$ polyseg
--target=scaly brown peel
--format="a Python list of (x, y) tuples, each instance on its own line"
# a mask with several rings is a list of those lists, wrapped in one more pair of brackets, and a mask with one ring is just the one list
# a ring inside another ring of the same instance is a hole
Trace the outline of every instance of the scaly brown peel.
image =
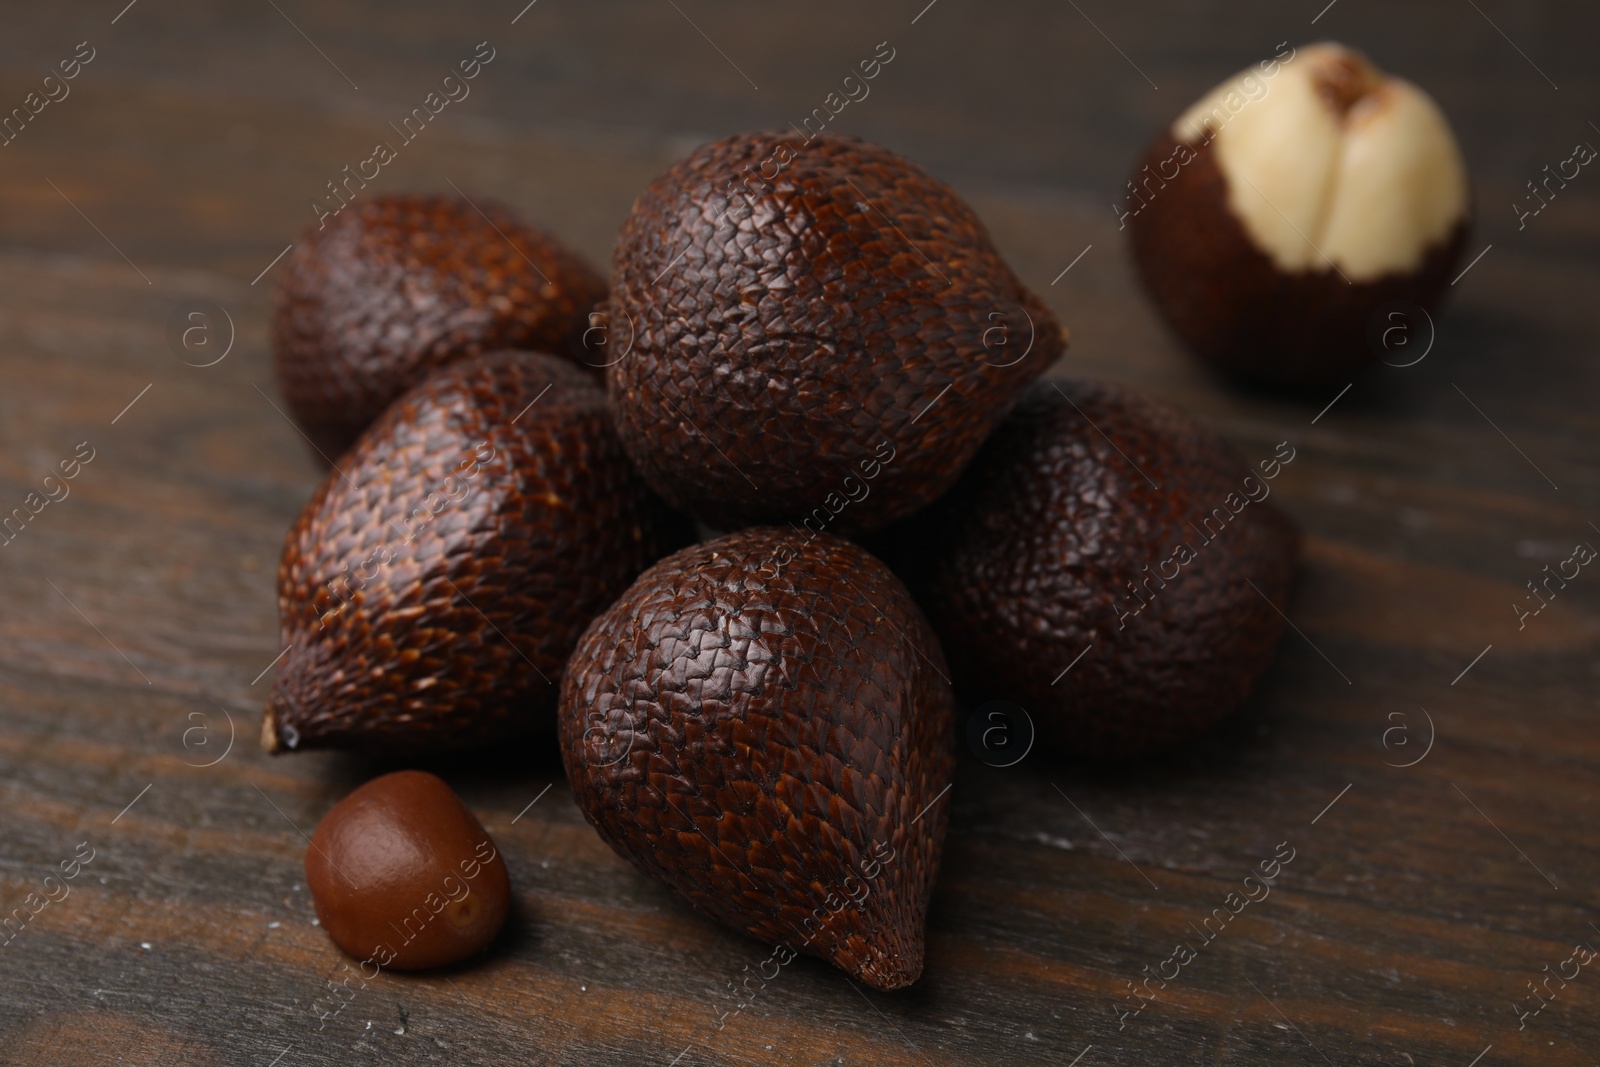
[(758, 527), (684, 549), (651, 568), (584, 633), (563, 682), (559, 729), (564, 762), (579, 806), (615, 850), (710, 918), (769, 942), (826, 959), (876, 989), (892, 990), (914, 982), (923, 968), (925, 915), (942, 847), (953, 767), (954, 705), (939, 644), (903, 586), (882, 563), (849, 541)]
[(1298, 550), (1297, 530), (1270, 498), (1274, 479), (1295, 456), (1292, 444), (1249, 465), (1223, 441), (1176, 409), (1146, 400), (1128, 389), (1095, 383), (1048, 380), (1033, 385), (950, 494), (932, 509), (884, 535), (950, 657), (956, 682), (972, 703), (998, 697), (1023, 706), (1044, 743), (1062, 753), (1114, 759), (1150, 755), (1191, 741), (1239, 706), (1271, 663), (1280, 637)]
[(280, 271), (272, 331), (276, 378), (291, 413), (327, 462), (335, 461), (396, 397), (430, 371), (455, 359), (501, 349), (539, 350), (588, 362), (581, 340), (591, 311), (606, 296), (605, 282), (589, 265), (553, 237), (529, 225), (497, 203), (450, 197), (396, 194), (359, 202), (299, 238)]
[(642, 485), (615, 438), (603, 393), (588, 372), (555, 357), (511, 352), (468, 358), (437, 371), (394, 403), (324, 480), (288, 536), (278, 576), (282, 639), (289, 648), (278, 669), (262, 727), (269, 751), (315, 748), (416, 751), (467, 747), (552, 726), (562, 669), (583, 628), (649, 564), (686, 539), (683, 523)]
[(620, 354), (607, 372), (621, 437), (642, 474), (667, 499), (718, 529), (785, 520), (839, 534), (874, 529), (925, 506), (950, 486), (1026, 383), (1042, 374), (1065, 348), (1065, 331), (1001, 259), (978, 217), (948, 186), (897, 154), (855, 138), (782, 132), (743, 134), (703, 146), (660, 177), (638, 198), (614, 249), (608, 323)]

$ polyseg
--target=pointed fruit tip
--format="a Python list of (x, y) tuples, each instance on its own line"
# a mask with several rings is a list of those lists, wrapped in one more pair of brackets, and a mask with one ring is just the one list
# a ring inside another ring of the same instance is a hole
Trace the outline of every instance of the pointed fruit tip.
[(839, 948), (831, 962), (858, 980), (878, 991), (891, 992), (908, 987), (919, 979), (923, 970), (925, 953), (921, 930), (908, 934), (890, 934), (862, 941), (854, 939)]

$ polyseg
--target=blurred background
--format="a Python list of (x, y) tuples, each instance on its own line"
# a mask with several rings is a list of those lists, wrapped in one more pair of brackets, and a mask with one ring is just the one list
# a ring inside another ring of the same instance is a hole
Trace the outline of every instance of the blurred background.
[[(240, 1063), (1283, 1063), (1593, 1063), (1600, 1032), (1600, 977), (1583, 972), (1531, 1020), (1511, 1007), (1595, 929), (1600, 578), (1584, 574), (1533, 625), (1515, 627), (1523, 586), (1598, 530), (1596, 439), (1600, 178), (1585, 171), (1521, 228), (1513, 205), (1578, 143), (1600, 144), (1594, 6), (1501, 0), (978, 4), (974, 0), (756, 5), (710, 0), (498, 3), (96, 2), (6, 7), (0, 32), (0, 112), (29, 107), (0, 150), (0, 512), (20, 506), (62, 459), (93, 453), (78, 477), (0, 548), (0, 912), (9, 913), (85, 840), (96, 854), (83, 876), (0, 948), (0, 1062)], [(1246, 713), (1178, 766), (1112, 772), (1029, 761), (1007, 770), (962, 763), (924, 980), (904, 995), (865, 994), (816, 961), (801, 961), (723, 1027), (727, 984), (767, 950), (694, 918), (606, 850), (565, 797), (559, 762), (543, 752), (443, 768), (507, 852), (520, 911), (497, 955), (441, 977), (379, 978), (333, 1020), (314, 1008), (342, 958), (310, 924), (301, 835), (372, 766), (332, 755), (267, 759), (256, 742), (265, 673), (279, 651), (273, 580), (283, 535), (320, 476), (275, 394), (265, 337), (275, 266), (344, 168), (363, 159), (483, 41), (495, 58), (366, 190), (451, 191), (501, 200), (603, 265), (634, 196), (663, 168), (706, 139), (800, 121), (886, 41), (894, 58), (831, 125), (907, 154), (967, 196), (1013, 267), (1073, 331), (1061, 372), (1130, 382), (1194, 412), (1253, 457), (1291, 439), (1302, 456), (1276, 486), (1307, 534), (1307, 561), (1279, 662)], [(1114, 212), (1137, 153), (1191, 101), (1247, 63), (1324, 38), (1342, 41), (1433, 94), (1454, 123), (1474, 181), (1476, 236), (1427, 360), (1361, 377), (1330, 409), (1228, 391), (1184, 356), (1139, 292)], [(1300, 851), (1278, 891), (1126, 1029), (1112, 1009), (1132, 981), (1284, 838)], [(174, 340), (175, 312), (210, 305), (214, 363)], [(80, 72), (37, 114), (24, 101), (74, 57)], [(1400, 756), (1390, 728), (1416, 730)]]

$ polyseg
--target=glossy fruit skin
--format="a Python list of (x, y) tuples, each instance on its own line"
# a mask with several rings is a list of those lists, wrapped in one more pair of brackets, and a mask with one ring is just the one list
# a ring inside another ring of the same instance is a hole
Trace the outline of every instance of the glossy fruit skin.
[(280, 269), (272, 329), (275, 372), (290, 413), (326, 462), (333, 463), (391, 402), (428, 372), (455, 359), (500, 349), (537, 350), (585, 361), (582, 339), (590, 312), (606, 297), (605, 281), (575, 253), (494, 202), (425, 195), (386, 195), (356, 202), (300, 237)]
[(404, 970), (432, 968), (460, 961), (484, 949), (501, 930), (510, 909), (510, 885), (505, 864), (482, 825), (449, 786), (431, 773), (401, 770), (369, 781), (334, 806), (318, 825), (306, 854), (305, 869), (319, 921), (335, 944), (367, 966)]
[[(639, 469), (665, 498), (716, 528), (815, 518), (810, 527), (840, 534), (873, 529), (924, 506), (949, 487), (1024, 386), (1052, 364), (1065, 348), (1065, 334), (1054, 317), (1001, 260), (978, 217), (948, 186), (886, 149), (849, 137), (778, 132), (743, 134), (703, 146), (657, 179), (637, 200), (615, 247), (608, 318), (613, 333), (632, 342), (607, 372), (620, 435)], [(886, 449), (897, 457), (867, 478), (868, 465)]]
[[(1215, 141), (1192, 145), (1195, 157), (1126, 220), (1134, 261), (1144, 287), (1164, 319), (1193, 354), (1218, 374), (1240, 383), (1293, 394), (1336, 388), (1380, 361), (1385, 349), (1369, 339), (1369, 325), (1391, 302), (1406, 301), (1432, 315), (1441, 309), (1472, 229), (1465, 216), (1442, 242), (1430, 247), (1417, 270), (1352, 283), (1330, 266), (1311, 271), (1285, 272), (1257, 247), (1228, 206), (1228, 181), (1216, 163)], [(1172, 158), (1178, 145), (1169, 131), (1157, 136), (1135, 171), (1135, 181)], [(1411, 314), (1407, 328), (1420, 332), (1426, 327)]]
[(613, 432), (604, 394), (589, 374), (561, 359), (529, 353), (501, 352), (462, 360), (442, 368), (394, 403), (323, 482), (288, 535), (279, 573), (279, 610), (286, 655), (278, 667), (262, 730), (268, 750), (326, 748), (403, 752), (466, 747), (552, 728), (563, 664), (584, 628), (648, 565), (689, 538), (685, 522), (650, 493), (631, 469)]
[(580, 808), (616, 851), (713, 920), (794, 951), (820, 956), (877, 989), (890, 990), (912, 983), (923, 969), (923, 924), (945, 832), (948, 802), (939, 799), (953, 775), (954, 701), (939, 644), (901, 583), (866, 550), (828, 534), (809, 537), (781, 528), (754, 528), (689, 547), (651, 567), (582, 637), (563, 683), (559, 733), (565, 766)]
[[(1255, 470), (1224, 442), (1179, 411), (1107, 384), (1047, 380), (1034, 385), (951, 493), (934, 508), (884, 536), (912, 545), (896, 562), (917, 594), (950, 658), (957, 686), (972, 705), (996, 697), (1025, 707), (1043, 744), (1067, 755), (1114, 760), (1152, 755), (1192, 741), (1239, 706), (1271, 663), (1281, 633), (1298, 552), (1297, 530), (1269, 499), (1272, 485), (1262, 472), (1282, 473), (1281, 455)], [(1179, 564), (1174, 557), (1178, 544), (1190, 545), (1192, 559)]]

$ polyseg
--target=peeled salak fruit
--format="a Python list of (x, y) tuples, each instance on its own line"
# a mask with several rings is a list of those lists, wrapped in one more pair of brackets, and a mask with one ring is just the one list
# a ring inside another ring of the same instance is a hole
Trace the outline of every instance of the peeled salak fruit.
[(1432, 335), (1432, 319), (1455, 277), (1470, 228), (1469, 182), (1460, 150), (1443, 110), (1418, 86), (1377, 70), (1363, 55), (1336, 44), (1326, 43), (1278, 54), (1216, 87), (1154, 138), (1118, 212), (1129, 233), (1136, 266), (1154, 303), (1187, 346), (1207, 365), (1236, 380), (1291, 390), (1338, 387), (1353, 373), (1382, 359), (1399, 366), (1423, 353)]

